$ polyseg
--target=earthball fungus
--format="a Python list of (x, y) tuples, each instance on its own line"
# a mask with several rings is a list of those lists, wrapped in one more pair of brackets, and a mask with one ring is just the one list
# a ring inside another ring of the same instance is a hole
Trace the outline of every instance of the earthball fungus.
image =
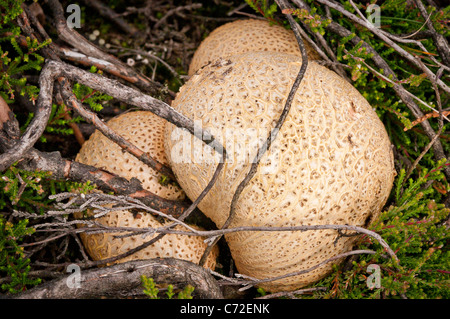
[[(286, 227), (305, 225), (352, 225), (365, 227), (378, 216), (389, 195), (395, 174), (391, 144), (384, 126), (370, 105), (355, 88), (332, 71), (311, 61), (296, 93), (289, 113), (274, 142), (262, 157), (256, 174), (246, 186), (239, 198), (229, 228), (241, 226)], [(275, 52), (250, 52), (211, 62), (197, 73), (182, 87), (172, 105), (176, 110), (189, 117), (215, 136), (227, 150), (228, 159), (214, 186), (198, 206), (220, 229), (228, 218), (232, 199), (238, 185), (247, 174), (258, 149), (267, 138), (280, 116), (290, 90), (301, 66), (301, 58), (290, 54)], [(352, 248), (356, 236), (348, 237), (331, 229), (301, 231), (241, 231), (229, 233), (225, 237), (239, 273), (260, 279), (271, 278), (306, 271), (301, 274), (259, 284), (267, 290), (274, 291), (298, 289), (322, 278), (332, 269), (332, 263), (326, 263), (310, 271), (307, 270)], [(221, 156), (198, 139), (171, 124), (167, 124), (165, 139), (167, 157), (180, 185), (191, 199), (195, 199), (210, 181)]]
[[(161, 174), (157, 172), (127, 152), (122, 150), (118, 145), (96, 130), (89, 139), (83, 145), (76, 158), (78, 162), (103, 169), (128, 179), (135, 177), (141, 181), (143, 188), (163, 198), (173, 200), (181, 200), (185, 198), (185, 194), (181, 188), (173, 184), (163, 185), (159, 182), (161, 178)], [(161, 163), (167, 164), (164, 148), (163, 136), (165, 121), (152, 113), (147, 111), (137, 111), (122, 114), (108, 121), (107, 126)], [(150, 246), (120, 260), (121, 263), (129, 260), (171, 257), (187, 260), (198, 263), (207, 245), (202, 237), (168, 234)], [(150, 240), (152, 236), (143, 237), (139, 235), (121, 238), (114, 238), (118, 233), (105, 232), (94, 234), (81, 234), (82, 241), (91, 258), (99, 260), (117, 256)], [(129, 211), (114, 211), (94, 220), (104, 225), (112, 227), (134, 227), (138, 228), (149, 227), (155, 228), (165, 226), (166, 221), (162, 221), (147, 213), (133, 213)], [(218, 251), (215, 250), (205, 264), (205, 266), (214, 269)], [(177, 230), (183, 228), (177, 226)]]
[[(239, 54), (251, 51), (269, 51), (280, 52), (302, 56), (293, 32), (279, 25), (273, 25), (266, 20), (246, 19), (227, 23), (213, 30), (202, 42), (195, 52), (189, 68), (188, 76), (191, 76), (198, 70), (205, 65), (219, 58), (225, 58), (228, 56)], [(318, 54), (305, 40), (304, 42), (308, 57), (312, 60), (320, 59)]]

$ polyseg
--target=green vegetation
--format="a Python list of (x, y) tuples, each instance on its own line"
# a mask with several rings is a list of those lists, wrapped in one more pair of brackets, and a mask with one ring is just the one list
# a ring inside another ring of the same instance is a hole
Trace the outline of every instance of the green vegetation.
[(10, 281), (1, 285), (1, 289), (10, 293), (17, 293), (23, 291), (28, 286), (38, 285), (42, 281), (39, 279), (31, 279), (27, 277), (31, 267), (29, 266), (30, 260), (24, 256), (24, 249), (18, 245), (23, 239), (25, 237), (33, 233), (35, 229), (27, 227), (28, 221), (27, 219), (21, 219), (18, 223), (14, 224), (6, 220), (0, 215), (0, 273), (1, 277), (10, 277)]
[[(12, 22), (22, 13), (21, 5), (24, 1), (6, 0), (0, 0), (0, 36), (0, 65), (2, 71), (0, 74), (0, 96), (4, 98), (7, 102), (13, 101), (17, 90), (22, 95), (27, 95), (30, 100), (34, 103), (37, 98), (39, 90), (35, 85), (28, 85), (24, 72), (32, 70), (39, 71), (45, 59), (37, 53), (41, 48), (49, 44), (51, 40), (40, 43), (34, 39), (32, 40), (28, 37), (20, 38), (21, 33), (21, 29)], [(26, 48), (24, 51), (18, 43), (21, 39), (26, 42)]]
[[(159, 293), (159, 289), (157, 288), (153, 278), (148, 278), (146, 275), (141, 276), (142, 284), (144, 289), (143, 291), (146, 296), (150, 299), (160, 299)], [(188, 284), (184, 289), (179, 292), (176, 299), (193, 299), (192, 294), (195, 288)], [(174, 299), (175, 294), (173, 285), (169, 284), (165, 293), (167, 299)]]

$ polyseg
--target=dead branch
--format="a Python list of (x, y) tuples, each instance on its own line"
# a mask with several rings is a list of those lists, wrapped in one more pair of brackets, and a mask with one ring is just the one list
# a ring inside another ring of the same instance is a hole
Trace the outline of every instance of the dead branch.
[[(431, 118), (435, 118), (440, 117), (440, 116), (439, 112), (434, 111), (424, 115), (423, 117), (419, 118), (414, 121), (411, 122), (411, 127), (406, 127), (405, 126), (404, 131), (408, 131), (409, 130), (416, 125), (426, 120)], [(442, 114), (442, 116), (446, 116), (450, 115), (450, 111), (443, 111)]]
[[(128, 232), (134, 235), (152, 235), (156, 233), (167, 234), (177, 234), (191, 236), (201, 236), (214, 240), (219, 236), (236, 232), (271, 231), (283, 232), (284, 231), (308, 231), (330, 229), (341, 231), (344, 230), (354, 232), (350, 236), (357, 234), (364, 234), (377, 240), (394, 261), (398, 262), (397, 256), (384, 239), (377, 233), (362, 227), (350, 225), (310, 225), (288, 226), (279, 227), (273, 226), (239, 226), (231, 228), (227, 228), (223, 227), (218, 230), (199, 230), (192, 227), (180, 220), (154, 210), (147, 206), (138, 199), (130, 198), (126, 196), (114, 196), (100, 193), (82, 195), (74, 193), (63, 193), (51, 196), (58, 202), (57, 207), (59, 210), (46, 212), (47, 216), (76, 213), (89, 208), (93, 210), (95, 214), (104, 215), (112, 211), (127, 209), (136, 209), (159, 215), (172, 221), (172, 225), (155, 228), (149, 227), (144, 228), (126, 227), (113, 227), (101, 226), (101, 229), (89, 228), (86, 230), (93, 231), (101, 231)], [(38, 228), (60, 226), (62, 225), (49, 224), (47, 225), (40, 225)], [(171, 226), (182, 225), (185, 230), (176, 230)], [(112, 208), (103, 206), (108, 204), (115, 204)], [(72, 199), (67, 203), (62, 202), (70, 197)], [(85, 223), (84, 219), (78, 223)], [(340, 234), (337, 239), (342, 237)], [(38, 218), (42, 218), (41, 214)]]
[(109, 297), (114, 298), (134, 296), (143, 296), (141, 278), (143, 275), (154, 279), (155, 283), (162, 283), (171, 284), (180, 288), (189, 284), (195, 288), (194, 292), (199, 298), (214, 299), (219, 299), (224, 297), (215, 279), (203, 268), (191, 262), (170, 258), (163, 259), (153, 259), (127, 262), (103, 268), (98, 268), (86, 270), (81, 270), (80, 275), (79, 288), (74, 287), (75, 283), (70, 281), (73, 275), (68, 275), (48, 282), (26, 291), (14, 297), (20, 299), (79, 299)]

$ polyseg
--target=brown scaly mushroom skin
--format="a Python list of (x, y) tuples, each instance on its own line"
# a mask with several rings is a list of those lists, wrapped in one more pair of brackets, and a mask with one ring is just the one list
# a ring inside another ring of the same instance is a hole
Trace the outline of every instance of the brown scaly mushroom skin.
[[(134, 177), (141, 181), (144, 188), (163, 198), (174, 200), (181, 200), (185, 198), (185, 194), (181, 188), (171, 184), (164, 186), (159, 183), (161, 175), (148, 166), (142, 163), (136, 158), (121, 149), (118, 145), (107, 138), (100, 131), (95, 131), (89, 139), (85, 142), (76, 158), (78, 162), (105, 169), (127, 179)], [(112, 129), (158, 161), (163, 164), (168, 164), (165, 154), (163, 138), (165, 121), (152, 113), (147, 111), (137, 111), (122, 114), (108, 121), (108, 126)], [(168, 234), (154, 244), (120, 260), (121, 263), (130, 260), (171, 257), (187, 260), (198, 263), (207, 245), (202, 237)], [(81, 238), (86, 249), (93, 260), (101, 260), (121, 254), (150, 240), (154, 236), (148, 236), (144, 238), (140, 235), (123, 238), (112, 238), (123, 233), (105, 233), (95, 234), (81, 234)], [(152, 215), (145, 213), (134, 214), (129, 211), (115, 211), (95, 220), (100, 223), (112, 227), (160, 227), (165, 226)], [(219, 250), (215, 250), (204, 266), (214, 269)], [(175, 229), (184, 229), (180, 226)]]
[[(267, 51), (280, 52), (302, 56), (297, 41), (293, 32), (278, 25), (271, 25), (267, 20), (248, 19), (227, 23), (213, 30), (202, 42), (194, 54), (193, 58), (190, 65), (188, 75), (191, 76), (198, 70), (205, 65), (217, 59), (252, 51)], [(304, 42), (308, 57), (312, 60), (316, 60), (320, 58), (319, 54), (305, 41)]]
[[(284, 226), (345, 224), (365, 227), (379, 215), (390, 193), (395, 175), (391, 144), (384, 126), (369, 104), (357, 90), (335, 73), (312, 61), (308, 67), (285, 122), (268, 152), (263, 156), (257, 173), (247, 185), (237, 202), (235, 217), (229, 227), (246, 226)], [(175, 109), (196, 121), (201, 121), (202, 128), (208, 130), (225, 145), (229, 156), (223, 172), (209, 193), (198, 206), (220, 228), (228, 217), (233, 194), (247, 173), (258, 148), (268, 135), (280, 116), (289, 92), (301, 66), (300, 58), (293, 55), (270, 52), (249, 52), (211, 63), (196, 74), (183, 86), (172, 105)], [(239, 273), (261, 279), (283, 275), (311, 268), (321, 262), (351, 249), (355, 237), (340, 237), (335, 229), (299, 232), (236, 232), (225, 236)], [(220, 157), (201, 143), (195, 144), (195, 138), (168, 123), (165, 138), (167, 156), (181, 186), (189, 198), (196, 198), (210, 180)], [(329, 263), (308, 273), (262, 284), (263, 288), (270, 291), (294, 290), (315, 282), (330, 272), (333, 266)], [(192, 152), (186, 152), (190, 145), (198, 145)], [(243, 145), (252, 145), (246, 148), (239, 148)]]

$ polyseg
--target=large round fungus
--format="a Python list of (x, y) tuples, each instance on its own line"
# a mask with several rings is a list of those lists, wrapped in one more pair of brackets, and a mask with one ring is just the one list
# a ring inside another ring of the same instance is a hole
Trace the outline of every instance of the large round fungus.
[[(214, 30), (209, 36), (205, 38), (196, 51), (190, 65), (188, 74), (191, 76), (198, 70), (205, 65), (219, 58), (224, 58), (233, 55), (253, 51), (266, 51), (281, 52), (301, 56), (300, 51), (294, 33), (278, 25), (271, 25), (267, 20), (246, 19), (232, 22), (223, 25)], [(319, 59), (318, 53), (305, 41), (304, 41), (308, 56), (312, 60)]]
[[(262, 158), (257, 173), (246, 186), (237, 203), (235, 215), (229, 227), (246, 226), (286, 226), (342, 224), (365, 226), (378, 216), (389, 195), (395, 174), (391, 145), (383, 125), (368, 103), (355, 88), (333, 72), (315, 63), (310, 62), (286, 120), (273, 144)], [(222, 173), (209, 193), (198, 206), (220, 228), (228, 217), (234, 192), (249, 170), (252, 160), (280, 116), (289, 92), (301, 66), (301, 58), (289, 54), (269, 52), (251, 52), (216, 61), (205, 67), (191, 78), (182, 88), (173, 103), (175, 109), (199, 123), (223, 143), (229, 157)], [(335, 230), (324, 230), (276, 232), (272, 231), (236, 232), (225, 236), (239, 272), (260, 279), (280, 276), (308, 269), (328, 259), (351, 249), (355, 237), (343, 237)], [(166, 127), (166, 153), (181, 186), (191, 199), (195, 199), (206, 186), (212, 177), (220, 156), (191, 135), (169, 124)], [(312, 271), (262, 284), (265, 289), (272, 291), (296, 289), (319, 280), (331, 270), (331, 262)]]
[[(161, 174), (141, 162), (135, 157), (121, 149), (117, 144), (110, 140), (97, 130), (83, 145), (76, 158), (79, 162), (101, 168), (128, 179), (137, 178), (141, 181), (144, 188), (165, 199), (180, 200), (185, 198), (185, 194), (182, 189), (171, 184), (164, 186), (160, 184)], [(161, 163), (167, 164), (164, 148), (163, 136), (165, 121), (152, 113), (145, 111), (137, 111), (122, 114), (112, 119), (107, 123), (109, 127)], [(171, 257), (187, 260), (198, 263), (207, 245), (202, 237), (169, 234), (165, 236), (152, 245), (141, 250), (125, 258), (120, 259), (120, 263), (128, 260)], [(92, 259), (100, 260), (119, 255), (148, 241), (155, 236), (148, 236), (144, 238), (140, 235), (120, 238), (113, 237), (124, 233), (116, 233), (107, 232), (95, 234), (81, 234), (82, 241)], [(151, 227), (155, 228), (164, 226), (165, 221), (161, 222), (148, 213), (142, 213), (134, 214), (129, 211), (115, 211), (96, 219), (97, 222), (110, 227), (134, 227), (138, 228)], [(206, 267), (214, 268), (218, 251), (216, 249), (206, 263)]]

